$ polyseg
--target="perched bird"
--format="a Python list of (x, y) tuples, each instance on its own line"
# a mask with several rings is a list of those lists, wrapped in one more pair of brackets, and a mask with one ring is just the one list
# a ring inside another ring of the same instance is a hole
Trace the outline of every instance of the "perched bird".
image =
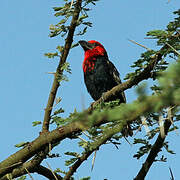
[[(98, 100), (103, 94), (104, 93), (111, 89), (115, 86), (119, 84), (121, 84), (121, 79), (120, 81), (119, 73), (116, 68), (113, 64), (109, 59), (106, 51), (103, 45), (96, 41), (95, 40), (87, 41), (81, 40), (83, 41), (79, 41), (79, 43), (82, 47), (84, 49), (85, 55), (83, 63), (84, 80), (88, 91), (94, 100)], [(117, 95), (117, 96), (110, 100), (115, 100), (119, 99), (120, 103), (125, 103), (126, 101), (125, 95), (123, 91)]]
[[(109, 59), (106, 51), (103, 45), (97, 41), (93, 40), (87, 41), (82, 40), (78, 42), (82, 47), (84, 49), (85, 55), (83, 63), (84, 80), (88, 91), (93, 99), (97, 100), (102, 97), (103, 93), (104, 93), (111, 89), (115, 86), (119, 84), (121, 84), (121, 79), (120, 81), (119, 73), (116, 68), (113, 64)], [(115, 100), (119, 99), (119, 103), (126, 103), (126, 100), (124, 92), (121, 92), (111, 99), (111, 100)], [(133, 134), (130, 124), (127, 124), (127, 125), (122, 131), (123, 136), (126, 137), (130, 135), (131, 137)]]

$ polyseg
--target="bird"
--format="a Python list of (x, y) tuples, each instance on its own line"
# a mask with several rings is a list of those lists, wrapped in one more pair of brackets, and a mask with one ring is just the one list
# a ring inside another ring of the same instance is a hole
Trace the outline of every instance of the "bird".
[[(80, 40), (79, 43), (83, 49), (84, 51), (84, 57), (83, 64), (82, 64), (84, 76), (84, 80), (87, 90), (91, 96), (95, 101), (103, 97), (103, 94), (109, 90), (110, 90), (115, 86), (121, 84), (120, 74), (112, 62), (109, 60), (107, 52), (104, 47), (101, 43), (95, 40), (86, 41), (84, 40)], [(125, 94), (124, 92), (120, 92), (115, 97), (114, 95), (112, 99), (108, 99), (111, 101), (115, 100), (119, 100), (119, 104), (124, 103), (126, 103), (126, 99)], [(121, 132), (124, 137), (132, 136), (133, 132), (129, 123), (128, 123), (126, 127), (123, 128), (122, 132)]]
[[(121, 84), (121, 81), (120, 76), (118, 71), (112, 62), (109, 60), (107, 52), (104, 47), (101, 43), (95, 40), (85, 41), (80, 39), (79, 43), (83, 49), (84, 51), (84, 60), (82, 65), (83, 69), (84, 76), (84, 80), (87, 90), (91, 96), (95, 101), (101, 98), (105, 92), (106, 92), (119, 84)], [(109, 100), (119, 100), (119, 103), (126, 103), (126, 98), (124, 92), (121, 92), (111, 99)]]

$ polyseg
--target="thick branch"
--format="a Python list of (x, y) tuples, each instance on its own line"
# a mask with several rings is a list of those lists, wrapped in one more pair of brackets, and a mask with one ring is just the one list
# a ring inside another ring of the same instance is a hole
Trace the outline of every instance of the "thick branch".
[[(21, 176), (27, 174), (27, 169), (28, 171), (28, 172), (32, 173), (35, 172), (35, 171), (40, 164), (46, 157), (47, 153), (49, 152), (49, 148), (47, 147), (42, 151), (41, 151), (37, 154), (30, 160), (29, 161), (24, 163), (20, 165), (16, 168), (15, 167), (11, 173), (12, 178), (20, 177)], [(1, 178), (0, 179), (3, 180), (8, 180), (8, 178), (6, 175)]]
[(171, 125), (171, 121), (170, 120), (166, 120), (164, 126), (165, 131), (165, 135), (163, 138), (160, 132), (159, 135), (156, 141), (152, 147), (152, 148), (145, 162), (142, 167), (138, 173), (138, 174), (134, 180), (143, 180), (147, 174), (151, 166), (155, 160), (155, 159), (163, 146), (163, 144), (165, 140), (166, 136)]
[[(82, 122), (83, 119), (88, 119), (81, 117), (83, 118), (79, 121), (78, 119), (75, 120), (76, 122), (69, 123), (69, 124), (62, 127), (56, 129), (48, 133), (44, 133), (42, 134), (37, 138), (22, 149), (18, 151), (0, 163), (0, 177), (1, 177), (6, 174), (12, 172), (12, 170), (17, 167), (13, 166), (13, 168), (12, 169), (12, 165), (14, 165), (20, 162), (22, 163), (25, 162), (37, 153), (46, 147), (49, 143), (58, 142), (68, 137), (71, 137), (71, 134), (77, 133), (82, 131), (83, 128), (86, 129), (89, 127), (83, 123)], [(104, 123), (105, 123), (105, 119), (103, 118), (104, 116), (98, 119), (94, 124), (94, 125), (98, 125)], [(86, 123), (88, 122), (87, 120)]]
[(42, 128), (42, 132), (47, 132), (49, 129), (49, 125), (50, 117), (52, 110), (52, 109), (57, 92), (57, 91), (59, 87), (59, 83), (57, 79), (57, 76), (62, 74), (63, 72), (63, 70), (61, 68), (64, 63), (65, 63), (71, 47), (73, 40), (73, 38), (76, 26), (77, 26), (77, 21), (79, 17), (79, 12), (80, 14), (81, 8), (82, 0), (77, 0), (75, 4), (75, 6), (73, 15), (72, 20), (70, 25), (69, 30), (65, 43), (64, 50), (62, 55), (58, 66), (56, 72), (53, 83), (49, 96), (47, 105), (45, 111), (43, 124)]

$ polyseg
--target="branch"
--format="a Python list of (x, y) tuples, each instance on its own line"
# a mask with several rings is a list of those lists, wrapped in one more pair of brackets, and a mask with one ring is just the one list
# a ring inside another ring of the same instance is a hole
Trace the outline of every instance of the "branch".
[[(41, 151), (37, 154), (30, 160), (29, 161), (22, 164), (16, 168), (13, 169), (11, 173), (11, 177), (14, 178), (19, 177), (23, 175), (27, 174), (27, 169), (28, 171), (28, 172), (32, 173), (36, 172), (37, 167), (39, 166), (41, 162), (45, 159), (47, 154), (49, 151), (48, 145), (43, 151)], [(8, 178), (5, 174), (5, 176), (3, 176), (0, 180), (8, 180)]]
[(74, 122), (68, 124), (58, 128), (48, 133), (44, 133), (42, 134), (33, 141), (26, 146), (22, 149), (13, 154), (6, 159), (4, 161), (0, 162), (0, 177), (1, 177), (6, 174), (12, 172), (13, 168), (11, 167), (16, 164), (20, 162), (22, 163), (26, 161), (32, 157), (40, 151), (50, 143), (56, 143), (61, 141), (66, 138), (71, 137), (72, 134), (78, 133), (85, 129), (87, 129), (92, 126), (100, 126), (98, 125), (108, 122), (106, 121), (107, 119), (106, 114), (102, 115), (101, 116), (99, 119), (96, 119), (93, 124), (89, 125), (88, 126), (89, 118), (94, 118), (95, 120), (95, 116), (92, 113), (91, 117), (87, 118), (87, 114), (85, 113), (83, 114), (85, 115), (80, 118), (78, 117), (74, 119)]
[(104, 132), (104, 133), (105, 134), (100, 137), (95, 141), (90, 144), (88, 148), (90, 148), (84, 152), (83, 151), (83, 155), (80, 157), (79, 158), (69, 169), (69, 170), (66, 175), (63, 179), (64, 180), (69, 180), (70, 178), (76, 171), (85, 160), (87, 160), (87, 159), (94, 151), (98, 150), (100, 146), (106, 143), (112, 136), (118, 132), (121, 132), (123, 128), (123, 125), (118, 125), (116, 126), (108, 129), (108, 132)]
[[(114, 87), (110, 90), (103, 94), (103, 98), (104, 102), (107, 102), (111, 100), (115, 95), (116, 98), (116, 94), (119, 94), (121, 92), (131, 88), (132, 87), (136, 85), (142, 81), (148, 79), (148, 78), (152, 78), (153, 73), (152, 71), (155, 67), (159, 60), (160, 61), (162, 59), (162, 55), (159, 53), (157, 53), (151, 60), (148, 66), (140, 73), (135, 77), (125, 82)], [(90, 112), (94, 109), (96, 105), (100, 104), (102, 100), (101, 101), (101, 98), (99, 99), (93, 103), (93, 105), (88, 108), (88, 112)]]
[(87, 158), (95, 151), (93, 150), (85, 152), (84, 153), (71, 167), (70, 167), (68, 172), (67, 173), (64, 177), (63, 180), (69, 180), (70, 178), (76, 171), (85, 160), (87, 160)]
[(82, 0), (77, 0), (75, 4), (74, 12), (73, 15), (71, 23), (69, 27), (69, 31), (66, 39), (64, 47), (64, 51), (63, 52), (58, 66), (56, 72), (51, 90), (49, 96), (47, 105), (45, 109), (44, 119), (42, 128), (42, 132), (46, 132), (49, 131), (49, 124), (51, 117), (50, 117), (52, 110), (52, 109), (57, 92), (58, 89), (60, 85), (57, 79), (58, 74), (59, 75), (62, 75), (63, 71), (61, 68), (64, 63), (65, 63), (71, 47), (73, 40), (73, 38), (75, 30), (81, 9)]
[(165, 136), (162, 137), (161, 133), (159, 133), (159, 135), (157, 139), (152, 147), (152, 148), (145, 162), (142, 166), (142, 167), (138, 173), (138, 174), (134, 180), (143, 180), (147, 174), (151, 166), (155, 160), (155, 159), (163, 146), (165, 139), (167, 135), (169, 129), (171, 125), (171, 121), (169, 120), (170, 119), (166, 120), (164, 124)]
[[(34, 172), (35, 172), (51, 180), (57, 180), (58, 179), (58, 180), (62, 180), (63, 178), (58, 174), (54, 172), (52, 173), (52, 171), (49, 169), (41, 165), (36, 168), (36, 170)], [(55, 174), (56, 178), (54, 177), (53, 173)]]

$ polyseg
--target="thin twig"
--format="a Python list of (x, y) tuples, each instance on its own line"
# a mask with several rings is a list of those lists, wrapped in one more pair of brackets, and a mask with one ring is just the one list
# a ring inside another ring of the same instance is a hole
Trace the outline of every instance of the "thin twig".
[(70, 26), (69, 27), (69, 31), (65, 42), (64, 49), (64, 50), (60, 59), (59, 64), (56, 70), (56, 72), (53, 83), (49, 96), (47, 104), (45, 110), (44, 119), (42, 128), (42, 132), (46, 132), (49, 131), (49, 124), (51, 117), (52, 108), (54, 103), (57, 92), (58, 89), (60, 85), (57, 79), (57, 76), (62, 74), (63, 73), (62, 66), (66, 61), (68, 55), (71, 48), (71, 47), (73, 40), (74, 33), (77, 26), (77, 23), (81, 9), (82, 0), (77, 0), (75, 4), (74, 12), (73, 15)]

